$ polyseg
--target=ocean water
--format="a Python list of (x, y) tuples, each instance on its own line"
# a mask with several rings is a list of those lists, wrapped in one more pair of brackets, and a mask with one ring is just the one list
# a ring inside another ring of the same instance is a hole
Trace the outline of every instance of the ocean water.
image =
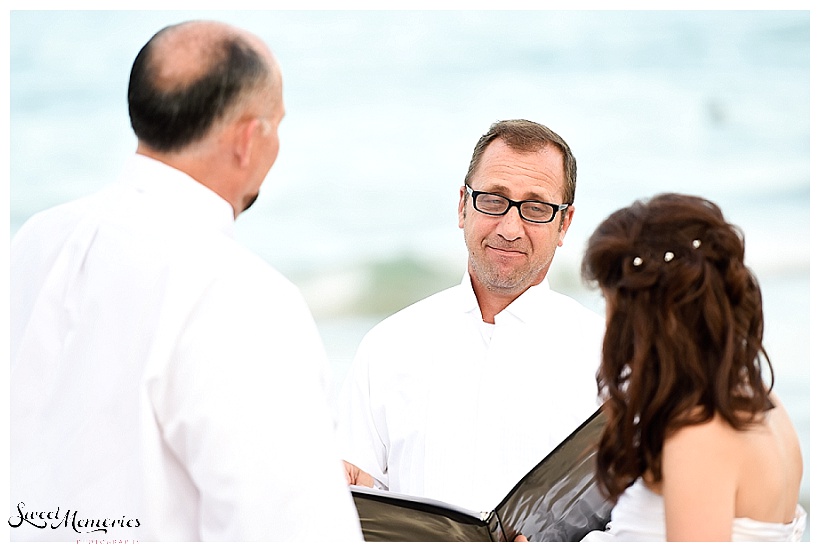
[(94, 191), (109, 183), (136, 145), (127, 118), (126, 91), (131, 62), (141, 46), (162, 26), (193, 18), (219, 19), (253, 30), (271, 46), (283, 67), (286, 116), (281, 128), (282, 150), (255, 206), (237, 221), (238, 238), (300, 285), (317, 319), (333, 366), (334, 386), (338, 386), (364, 333), (381, 319), (415, 300), (460, 281), (466, 257), (456, 216), (458, 193), (475, 141), (495, 120), (520, 117), (543, 122), (570, 143), (579, 163), (577, 211), (567, 239), (550, 272), (551, 285), (600, 311), (601, 297), (580, 283), (578, 267), (586, 238), (603, 217), (634, 200), (666, 191), (700, 194), (717, 202), (746, 235), (748, 262), (761, 280), (766, 320), (765, 340), (776, 372), (776, 389), (796, 421), (806, 463), (801, 502), (810, 509), (810, 180), (809, 11), (266, 11), (262, 12), (90, 11), (15, 11), (10, 13), (10, 235), (36, 211)]

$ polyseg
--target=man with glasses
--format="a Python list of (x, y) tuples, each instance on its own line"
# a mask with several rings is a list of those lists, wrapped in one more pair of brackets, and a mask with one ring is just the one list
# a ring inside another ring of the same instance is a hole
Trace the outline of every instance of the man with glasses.
[(257, 36), (219, 22), (195, 21), (167, 27), (154, 35), (138, 54), (132, 68), (127, 100), (138, 147), (115, 185), (95, 195), (38, 213), (19, 230), (11, 246), (10, 539), (89, 542), (288, 540), (362, 541), (361, 530), (334, 441), (332, 417), (324, 385), (327, 359), (315, 324), (296, 286), (233, 239), (233, 220), (252, 204), (279, 151), (278, 127), (284, 115), (281, 74), (274, 56)]
[(597, 409), (598, 403), (595, 375), (599, 362), (604, 320), (574, 300), (551, 290), (546, 277), (557, 248), (562, 245), (574, 214), (576, 167), (574, 156), (563, 139), (545, 126), (525, 120), (499, 121), (477, 142), (461, 192), (458, 213), (468, 252), (467, 271), (460, 285), (436, 294), (406, 308), (378, 324), (364, 337), (340, 395), (338, 432), (350, 484), (379, 487), (403, 494), (429, 497), (479, 512), (495, 507), (529, 470)]

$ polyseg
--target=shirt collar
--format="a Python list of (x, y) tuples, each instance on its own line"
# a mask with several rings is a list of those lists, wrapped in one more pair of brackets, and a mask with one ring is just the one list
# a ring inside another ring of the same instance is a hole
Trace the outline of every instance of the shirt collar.
[[(546, 276), (541, 283), (530, 287), (495, 317), (496, 321), (507, 316), (512, 316), (524, 322), (530, 321), (544, 315), (544, 304), (551, 292)], [(470, 278), (469, 271), (465, 271), (460, 285), (461, 291), (461, 300), (463, 311), (481, 319), (480, 310)]]
[(481, 316), (479, 306), (472, 285), (469, 273), (469, 271), (465, 271), (464, 275), (460, 284), (460, 301), (462, 306), (463, 312), (471, 314), (478, 317), (480, 320)]
[(214, 229), (230, 237), (234, 236), (234, 215), (232, 206), (226, 200), (204, 185), (183, 172), (157, 160), (141, 154), (136, 154), (127, 160), (120, 180), (125, 184), (133, 187), (136, 191), (156, 196), (158, 204), (168, 211), (172, 211), (174, 217), (178, 219), (180, 224)]
[(549, 283), (546, 277), (541, 283), (530, 287), (507, 307), (499, 316), (512, 315), (524, 322), (529, 322), (545, 315), (545, 304), (551, 293)]

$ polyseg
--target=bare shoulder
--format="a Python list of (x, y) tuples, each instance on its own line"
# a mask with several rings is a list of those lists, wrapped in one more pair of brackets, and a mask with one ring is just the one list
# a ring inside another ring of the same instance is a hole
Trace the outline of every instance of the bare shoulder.
[(739, 437), (739, 433), (735, 430), (721, 417), (716, 415), (706, 422), (684, 426), (667, 436), (664, 442), (664, 455), (681, 453), (686, 455), (702, 453), (707, 454), (725, 448), (732, 448), (737, 445), (736, 441)]
[(693, 491), (696, 486), (703, 492), (706, 487), (711, 492), (730, 493), (733, 498), (734, 517), (745, 517), (765, 521), (787, 521), (793, 516), (802, 475), (802, 458), (798, 437), (789, 417), (781, 403), (774, 398), (775, 407), (757, 417), (746, 429), (735, 430), (721, 416), (715, 416), (709, 421), (684, 427), (668, 436), (664, 443), (662, 465), (665, 489), (684, 493)]
[(664, 454), (678, 450), (688, 450), (699, 447), (707, 447), (707, 450), (718, 450), (725, 448), (737, 450), (738, 446), (758, 446), (770, 440), (781, 446), (795, 446), (799, 448), (796, 431), (785, 408), (776, 396), (772, 395), (774, 408), (757, 416), (747, 427), (741, 430), (734, 429), (721, 415), (716, 415), (706, 422), (688, 425), (668, 435), (664, 442)]
[(686, 426), (670, 434), (664, 441), (662, 457), (662, 475), (665, 488), (674, 487), (685, 487), (692, 491), (691, 482), (696, 481), (711, 488), (724, 487), (727, 492), (736, 487), (740, 469), (740, 463), (737, 452), (743, 447), (739, 433), (720, 417), (716, 416), (705, 422)]
[(731, 524), (735, 513), (734, 502), (740, 472), (738, 457), (735, 451), (737, 447), (737, 437), (729, 425), (720, 418), (716, 417), (707, 422), (686, 426), (669, 435), (664, 442), (661, 460), (662, 482), (655, 488), (663, 495), (666, 514), (667, 539), (674, 540), (722, 541), (731, 539)]

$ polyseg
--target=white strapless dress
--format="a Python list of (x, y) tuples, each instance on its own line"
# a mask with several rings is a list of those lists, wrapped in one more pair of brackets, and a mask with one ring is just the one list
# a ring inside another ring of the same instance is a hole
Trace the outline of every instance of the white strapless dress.
[[(604, 531), (594, 531), (585, 536), (581, 541), (590, 542), (617, 541), (666, 541), (664, 504), (662, 496), (651, 491), (644, 483), (642, 479), (638, 479), (619, 499), (611, 514), (611, 520)], [(734, 518), (732, 541), (800, 541), (806, 526), (806, 511), (798, 504), (794, 520), (786, 524), (759, 521), (747, 518)]]

